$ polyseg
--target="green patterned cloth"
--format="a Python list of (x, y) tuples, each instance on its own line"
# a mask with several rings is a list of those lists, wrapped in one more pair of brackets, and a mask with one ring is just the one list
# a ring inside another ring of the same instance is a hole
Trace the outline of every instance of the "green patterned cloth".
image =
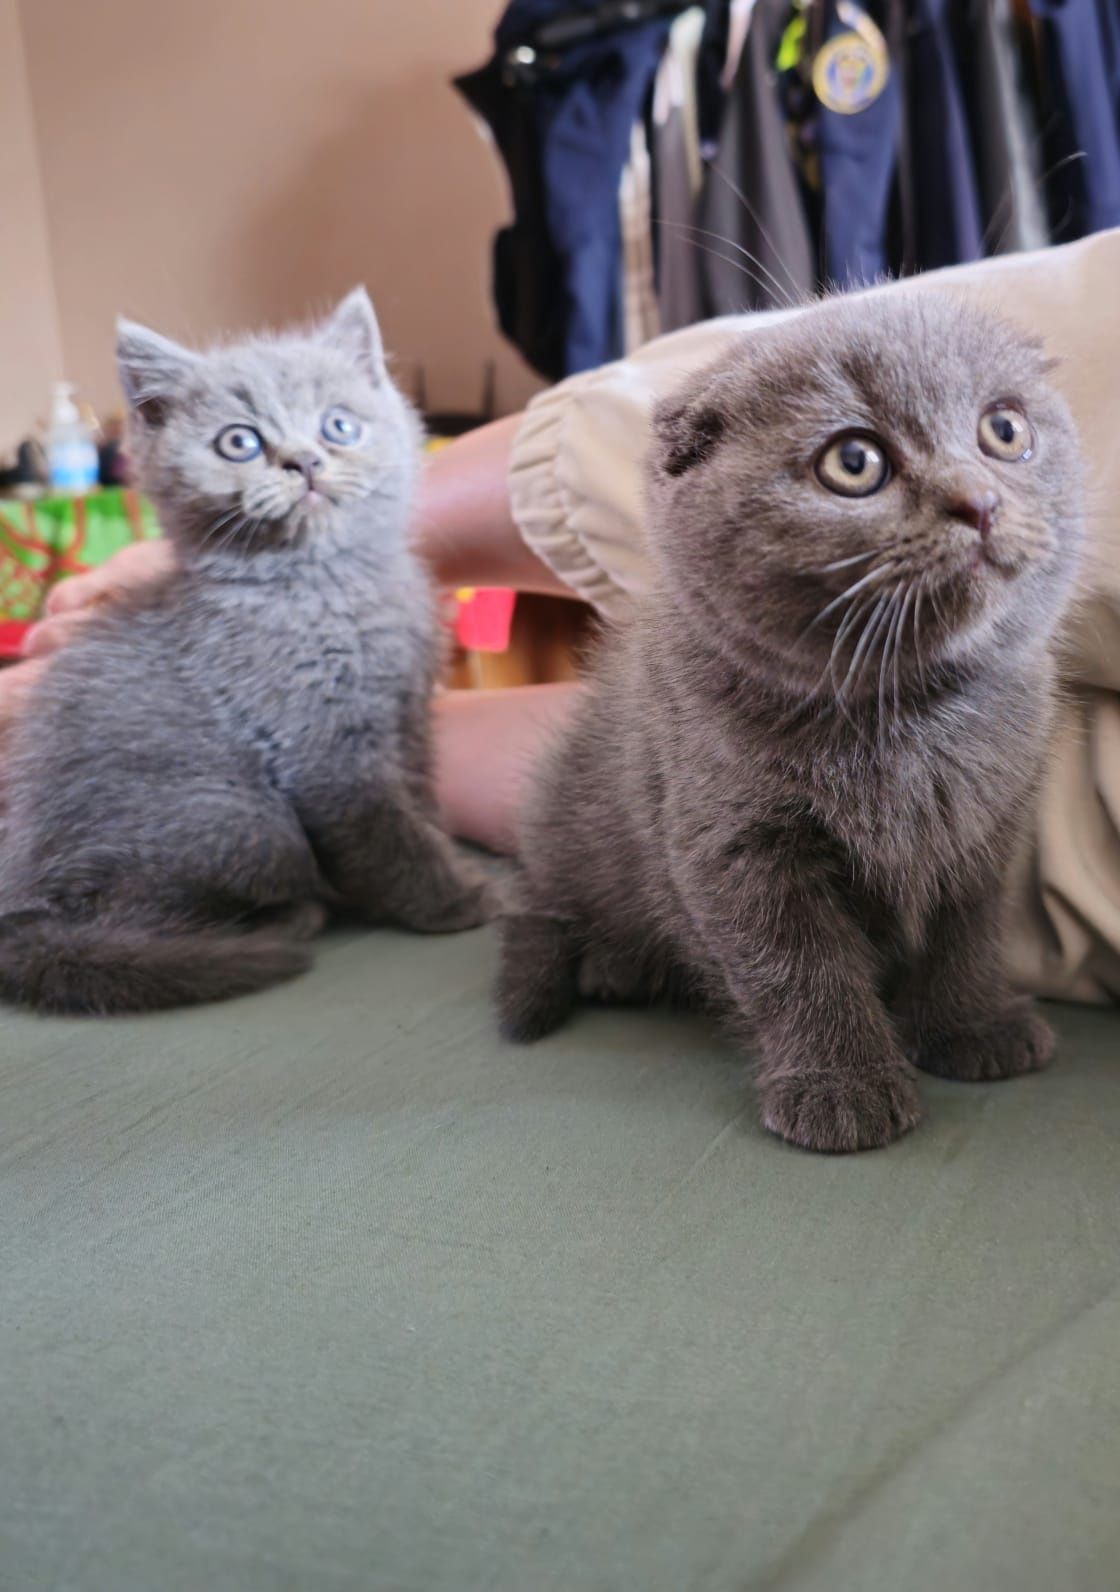
[(79, 499), (69, 496), (50, 496), (32, 500), (0, 499), (0, 621), (31, 621), (38, 618), (46, 593), (57, 580), (103, 563), (130, 541), (160, 534), (151, 506), (136, 493), (109, 487)]
[(1114, 1592), (1120, 1574), (1120, 1022), (1101, 1009), (1057, 1009), (1061, 1056), (1049, 1073), (991, 1087), (926, 1081), (927, 1121), (891, 1150), (854, 1158), (811, 1158), (763, 1134), (739, 1062), (702, 1021), (682, 1015), (590, 1010), (540, 1046), (520, 1050), (499, 1042), (487, 1000), (496, 944), (488, 932), (428, 940), (390, 933), (330, 936), (310, 977), (226, 1007), (128, 1021), (78, 1022), (0, 1015), (0, 1588), (12, 1592), (850, 1592)]

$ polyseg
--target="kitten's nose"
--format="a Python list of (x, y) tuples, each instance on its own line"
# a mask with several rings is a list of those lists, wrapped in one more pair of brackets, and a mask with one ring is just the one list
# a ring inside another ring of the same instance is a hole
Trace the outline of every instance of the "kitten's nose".
[(284, 469), (300, 473), (309, 487), (313, 486), (315, 477), (323, 468), (323, 459), (309, 450), (301, 450), (284, 455), (280, 461)]
[(986, 538), (990, 533), (996, 517), (1000, 501), (998, 494), (992, 489), (962, 492), (949, 503), (949, 513), (976, 529), (982, 538)]

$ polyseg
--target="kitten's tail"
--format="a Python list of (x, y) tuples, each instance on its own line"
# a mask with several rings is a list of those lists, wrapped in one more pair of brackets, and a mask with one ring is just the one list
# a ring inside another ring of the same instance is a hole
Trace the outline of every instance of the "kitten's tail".
[(137, 924), (100, 921), (76, 924), (45, 912), (17, 913), (0, 919), (0, 998), (47, 1013), (81, 1015), (133, 1013), (227, 999), (259, 990), (305, 971), (310, 964), (310, 951), (276, 927), (240, 933), (228, 930), (163, 932)]
[(567, 921), (532, 913), (510, 915), (504, 922), (499, 976), (495, 995), (503, 1037), (525, 1044), (541, 1038), (565, 1022), (578, 1001), (579, 954), (572, 927)]

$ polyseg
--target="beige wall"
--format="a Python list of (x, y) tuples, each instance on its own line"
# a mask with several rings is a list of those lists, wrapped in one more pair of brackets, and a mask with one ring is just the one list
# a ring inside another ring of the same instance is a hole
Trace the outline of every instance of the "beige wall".
[(477, 404), (484, 358), (497, 355), (501, 404), (518, 408), (533, 388), (530, 376), (493, 330), (488, 293), (490, 238), (504, 216), (507, 192), (497, 163), (447, 79), (484, 58), (500, 0), (19, 0), (67, 373), (102, 407), (117, 401), (110, 356), (113, 318), (119, 310), (185, 339), (303, 315), (365, 279), (378, 305), (388, 343), (402, 361), (426, 363), (431, 401), (445, 407)]
[(0, 451), (17, 441), (47, 409), (50, 382), (61, 374), (61, 348), (34, 129), (17, 4), (15, 0), (0, 0)]

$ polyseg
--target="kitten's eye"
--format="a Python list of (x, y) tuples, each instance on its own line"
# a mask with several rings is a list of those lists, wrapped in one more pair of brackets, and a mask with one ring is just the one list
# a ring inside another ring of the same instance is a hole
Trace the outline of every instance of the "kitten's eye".
[(816, 477), (829, 491), (849, 497), (864, 497), (872, 495), (885, 485), (890, 476), (890, 468), (884, 448), (873, 436), (847, 435), (836, 439), (825, 448), (816, 461)]
[(998, 405), (988, 410), (981, 416), (978, 429), (978, 441), (983, 452), (993, 458), (1009, 462), (1029, 461), (1033, 453), (1034, 441), (1032, 430), (1025, 416), (1018, 410), (1007, 405)]
[(321, 424), (321, 433), (325, 441), (336, 445), (353, 446), (361, 440), (363, 429), (361, 421), (344, 407), (337, 406), (325, 412)]
[(261, 436), (254, 428), (240, 424), (234, 424), (223, 429), (214, 441), (215, 450), (223, 457), (233, 462), (246, 462), (257, 457), (261, 453), (263, 445)]

